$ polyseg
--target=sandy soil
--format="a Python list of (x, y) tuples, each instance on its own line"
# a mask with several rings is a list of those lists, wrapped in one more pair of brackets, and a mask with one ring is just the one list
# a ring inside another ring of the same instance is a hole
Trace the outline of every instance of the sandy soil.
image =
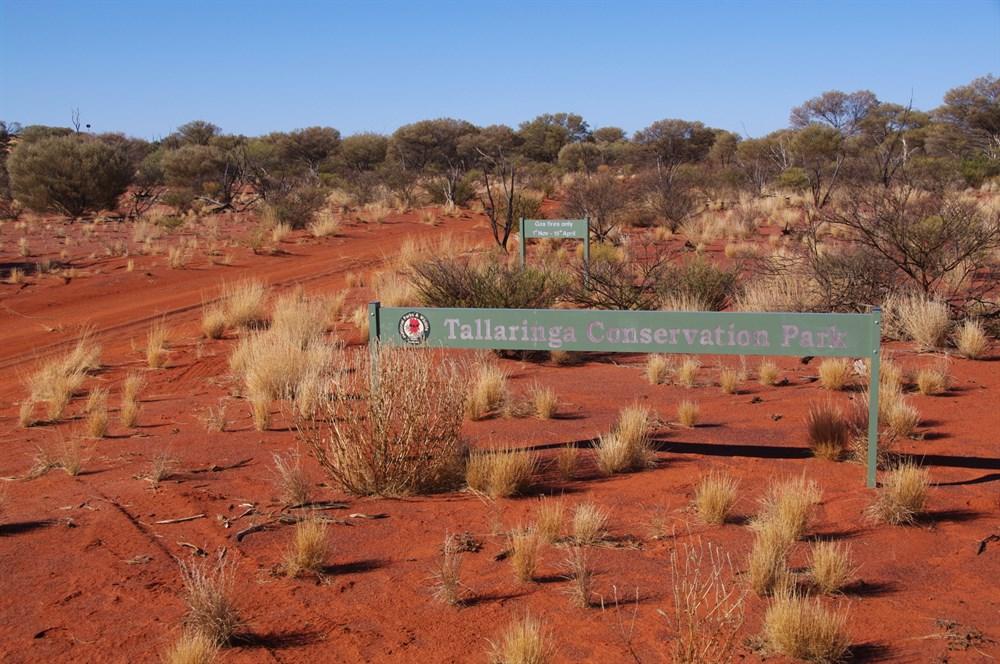
[[(745, 525), (700, 526), (688, 508), (697, 479), (712, 469), (724, 470), (741, 479), (739, 515), (748, 517), (771, 479), (806, 474), (823, 488), (823, 503), (808, 539), (836, 539), (852, 546), (859, 582), (827, 603), (847, 609), (854, 656), (857, 661), (984, 662), (1000, 657), (1000, 540), (979, 547), (985, 537), (1000, 534), (1000, 370), (1000, 348), (988, 362), (953, 361), (954, 386), (943, 396), (911, 395), (921, 414), (920, 437), (901, 446), (932, 470), (931, 514), (914, 527), (871, 525), (862, 514), (874, 494), (864, 486), (862, 466), (811, 459), (805, 441), (804, 416), (810, 402), (827, 396), (814, 382), (817, 362), (778, 361), (789, 384), (767, 388), (748, 380), (737, 395), (723, 395), (715, 382), (719, 365), (736, 361), (705, 356), (700, 387), (651, 386), (642, 378), (643, 356), (596, 356), (575, 367), (504, 360), (515, 393), (537, 382), (555, 389), (563, 405), (556, 420), (492, 419), (466, 425), (474, 445), (508, 443), (537, 449), (548, 465), (556, 445), (590, 439), (609, 428), (621, 407), (635, 401), (653, 409), (669, 422), (683, 397), (699, 401), (704, 425), (689, 430), (666, 424), (656, 433), (660, 448), (655, 470), (601, 479), (586, 456), (579, 478), (565, 483), (547, 465), (535, 495), (488, 504), (467, 492), (392, 500), (353, 498), (325, 485), (321, 469), (308, 459), (317, 499), (345, 502), (345, 508), (328, 512), (344, 523), (332, 526), (332, 558), (323, 581), (275, 576), (292, 530), (278, 526), (235, 541), (236, 532), (280, 508), (272, 481), (271, 455), (297, 446), (280, 417), (269, 432), (254, 432), (246, 402), (230, 398), (226, 360), (234, 338), (206, 342), (197, 336), (201, 302), (216, 295), (220, 282), (253, 275), (280, 291), (301, 283), (310, 293), (346, 289), (347, 273), (368, 274), (411, 235), (487, 237), (482, 219), (467, 215), (430, 228), (411, 215), (391, 217), (382, 225), (350, 223), (340, 237), (316, 241), (295, 233), (276, 255), (253, 255), (248, 249), (232, 249), (232, 265), (216, 265), (202, 256), (180, 271), (167, 268), (164, 256), (135, 256), (132, 272), (123, 257), (90, 257), (101, 243), (128, 236), (130, 230), (107, 225), (68, 250), (79, 277), (31, 276), (24, 285), (0, 284), (0, 476), (20, 477), (30, 468), (36, 447), (53, 448), (81, 427), (78, 417), (54, 426), (17, 427), (18, 402), (26, 395), (22, 380), (38, 360), (66, 348), (87, 327), (102, 346), (103, 367), (86, 385), (108, 385), (115, 406), (122, 377), (130, 370), (143, 370), (148, 380), (139, 427), (129, 431), (114, 423), (107, 439), (83, 442), (84, 471), (74, 478), (58, 470), (29, 481), (2, 481), (8, 499), (0, 521), (0, 660), (7, 662), (154, 662), (178, 634), (184, 610), (177, 559), (189, 559), (195, 546), (213, 556), (222, 549), (238, 570), (236, 601), (247, 621), (245, 639), (222, 654), (222, 662), (486, 662), (486, 651), (505, 623), (527, 611), (546, 620), (561, 662), (667, 662), (669, 627), (659, 610), (671, 611), (670, 553), (682, 546), (719, 545), (741, 575), (751, 536)], [(506, 562), (493, 560), (506, 544), (498, 530), (531, 522), (541, 493), (561, 494), (568, 505), (591, 499), (610, 510), (612, 541), (590, 553), (604, 607), (572, 608), (564, 592), (563, 548), (545, 549), (537, 583), (516, 583)], [(483, 549), (464, 555), (463, 578), (473, 599), (457, 609), (433, 601), (429, 582), (445, 533), (471, 532)], [(31, 235), (33, 256), (20, 258), (9, 222), (3, 226), (2, 267), (56, 256), (61, 248), (40, 226)], [(147, 330), (161, 316), (172, 331), (168, 368), (145, 370), (142, 351)], [(755, 645), (766, 601), (748, 596), (741, 657), (747, 662), (764, 658)], [(137, 478), (161, 452), (178, 459), (178, 471), (156, 489)], [(222, 400), (228, 400), (228, 431), (207, 434), (202, 417)], [(938, 359), (891, 343), (895, 359), (909, 370)], [(347, 311), (370, 299), (368, 288), (350, 288)], [(800, 569), (808, 563), (808, 544), (800, 543), (791, 562)], [(355, 344), (359, 334), (344, 322), (336, 332)], [(197, 514), (207, 517), (174, 525), (154, 522)], [(355, 513), (386, 516), (378, 519), (348, 518)], [(858, 394), (833, 395), (844, 403)], [(244, 517), (246, 502), (258, 513)], [(78, 414), (86, 397), (70, 406)]]

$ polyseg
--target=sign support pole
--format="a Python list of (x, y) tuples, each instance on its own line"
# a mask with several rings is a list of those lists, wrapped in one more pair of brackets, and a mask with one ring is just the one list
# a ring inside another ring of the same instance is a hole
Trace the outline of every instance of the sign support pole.
[(589, 290), (590, 246), (589, 217), (585, 217), (586, 225), (586, 231), (584, 241), (584, 287)]
[(369, 346), (370, 358), (371, 386), (373, 390), (377, 388), (378, 376), (378, 367), (379, 353), (381, 341), (381, 306), (379, 301), (374, 301), (369, 303), (368, 307), (369, 325)]
[(876, 485), (876, 480), (878, 456), (879, 405), (880, 373), (880, 362), (881, 310), (877, 306), (871, 312), (871, 340), (872, 354), (870, 361), (869, 382), (868, 443), (867, 468), (867, 486), (873, 489)]
[(520, 264), (521, 268), (524, 269), (526, 262), (526, 249), (525, 226), (524, 219), (522, 216), (519, 220), (519, 242)]

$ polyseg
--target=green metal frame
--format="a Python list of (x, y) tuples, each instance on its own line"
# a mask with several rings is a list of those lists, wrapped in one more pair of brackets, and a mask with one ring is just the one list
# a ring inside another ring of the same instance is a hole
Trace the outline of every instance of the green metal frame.
[[(369, 341), (375, 361), (379, 345), (477, 349), (592, 351), (646, 353), (844, 357), (867, 358), (870, 362), (867, 486), (876, 486), (881, 327), (881, 311), (877, 308), (862, 314), (831, 313), (681, 312), (589, 310), (381, 307), (377, 301), (369, 304)], [(407, 335), (403, 334), (405, 323), (415, 328)]]

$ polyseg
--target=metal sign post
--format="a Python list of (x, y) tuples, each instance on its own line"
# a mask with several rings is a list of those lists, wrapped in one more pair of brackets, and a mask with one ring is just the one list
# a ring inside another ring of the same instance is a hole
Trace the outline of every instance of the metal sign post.
[(432, 308), (383, 308), (373, 302), (370, 307), (370, 342), (376, 345), (451, 348), (543, 351), (548, 350), (647, 353), (841, 357), (870, 358), (869, 417), (867, 471), (867, 486), (875, 487), (877, 456), (881, 312), (877, 309), (865, 314), (829, 313), (675, 312), (645, 311), (524, 309)]

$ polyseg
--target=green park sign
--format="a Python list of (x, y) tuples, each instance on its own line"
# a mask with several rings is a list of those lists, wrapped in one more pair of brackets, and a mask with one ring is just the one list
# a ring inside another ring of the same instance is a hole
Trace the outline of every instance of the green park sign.
[(526, 245), (528, 239), (582, 239), (584, 243), (584, 260), (585, 270), (589, 270), (590, 238), (588, 218), (578, 219), (529, 219), (521, 218), (519, 226), (520, 238), (520, 254), (521, 266), (525, 266), (526, 258)]
[(644, 353), (847, 357), (870, 359), (868, 485), (874, 487), (877, 453), (877, 428), (881, 313), (878, 309), (862, 314), (624, 311), (600, 310), (508, 309), (385, 307), (375, 303), (369, 304), (371, 344), (390, 346), (419, 346), (447, 348), (547, 351), (551, 350)]

